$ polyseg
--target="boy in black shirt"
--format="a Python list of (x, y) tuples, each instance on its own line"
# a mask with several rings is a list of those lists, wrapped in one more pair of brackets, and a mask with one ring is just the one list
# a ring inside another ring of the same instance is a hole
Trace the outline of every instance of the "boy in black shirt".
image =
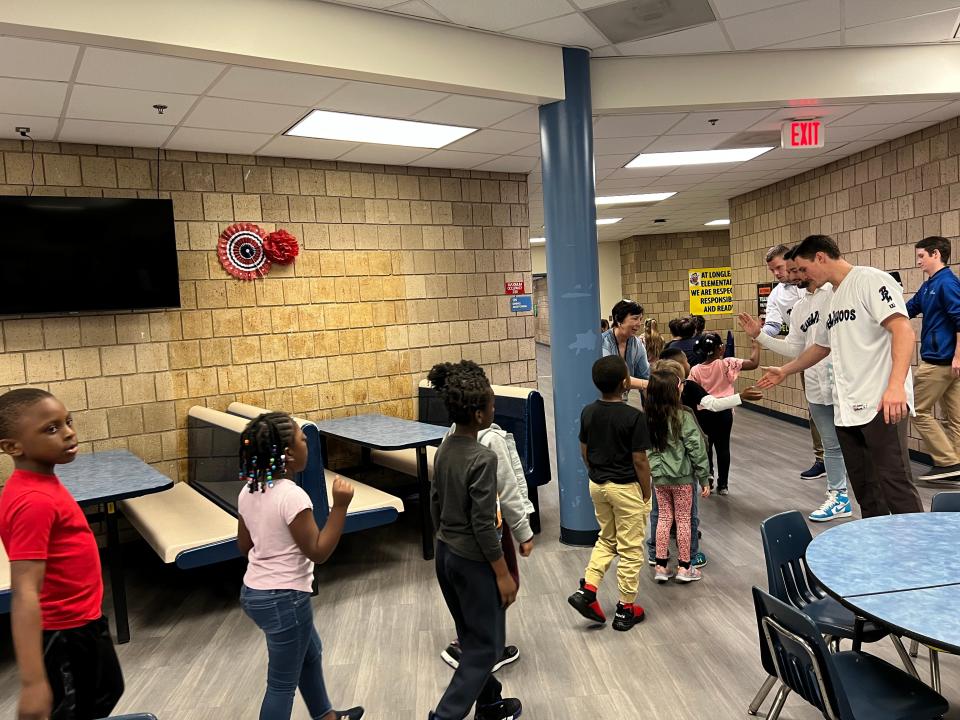
[(593, 382), (602, 394), (601, 399), (582, 409), (579, 437), (583, 459), (588, 469), (590, 493), (599, 525), (599, 534), (578, 591), (569, 597), (568, 602), (584, 617), (597, 623), (604, 623), (606, 618), (596, 596), (597, 589), (614, 558), (619, 557), (617, 575), (620, 598), (613, 623), (614, 630), (626, 631), (645, 618), (643, 608), (635, 603), (640, 569), (643, 563), (643, 544), (651, 503), (650, 473), (646, 452), (650, 447), (645, 414), (622, 401), (622, 395), (630, 386), (630, 377), (624, 360), (618, 356), (607, 356), (598, 360), (592, 367)]

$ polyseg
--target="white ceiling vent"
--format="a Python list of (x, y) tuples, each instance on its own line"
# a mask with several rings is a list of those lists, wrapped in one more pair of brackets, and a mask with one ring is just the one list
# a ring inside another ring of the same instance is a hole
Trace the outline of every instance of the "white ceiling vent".
[(712, 22), (717, 19), (707, 0), (625, 0), (613, 4), (584, 11), (597, 28), (613, 43), (618, 43), (643, 39), (666, 34)]

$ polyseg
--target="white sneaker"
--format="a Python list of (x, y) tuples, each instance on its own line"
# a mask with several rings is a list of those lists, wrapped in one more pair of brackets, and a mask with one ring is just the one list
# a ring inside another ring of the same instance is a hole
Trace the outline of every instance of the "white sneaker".
[(848, 497), (845, 491), (828, 491), (826, 499), (822, 505), (808, 516), (811, 521), (818, 522), (826, 522), (835, 519), (848, 517), (852, 517), (852, 508)]

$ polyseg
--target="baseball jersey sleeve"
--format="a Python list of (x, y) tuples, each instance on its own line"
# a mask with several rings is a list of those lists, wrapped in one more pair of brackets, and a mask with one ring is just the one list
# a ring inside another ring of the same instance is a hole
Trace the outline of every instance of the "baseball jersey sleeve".
[(881, 272), (863, 273), (857, 288), (859, 298), (869, 315), (879, 324), (891, 317), (898, 314), (905, 317), (909, 317), (900, 286), (889, 273)]
[(813, 329), (813, 340), (815, 344), (828, 349), (831, 347), (828, 328), (829, 308), (829, 303), (825, 309), (827, 316), (821, 321), (814, 324)]
[(778, 284), (773, 289), (768, 297), (762, 332), (771, 336), (775, 336), (779, 334), (782, 324), (782, 315), (779, 304), (779, 298), (782, 291), (782, 284)]

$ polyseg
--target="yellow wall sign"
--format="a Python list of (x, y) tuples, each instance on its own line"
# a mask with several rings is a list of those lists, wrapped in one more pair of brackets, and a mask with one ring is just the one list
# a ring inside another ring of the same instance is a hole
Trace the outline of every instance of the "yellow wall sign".
[(691, 315), (715, 316), (733, 313), (733, 288), (731, 267), (716, 267), (691, 269), (688, 274)]

